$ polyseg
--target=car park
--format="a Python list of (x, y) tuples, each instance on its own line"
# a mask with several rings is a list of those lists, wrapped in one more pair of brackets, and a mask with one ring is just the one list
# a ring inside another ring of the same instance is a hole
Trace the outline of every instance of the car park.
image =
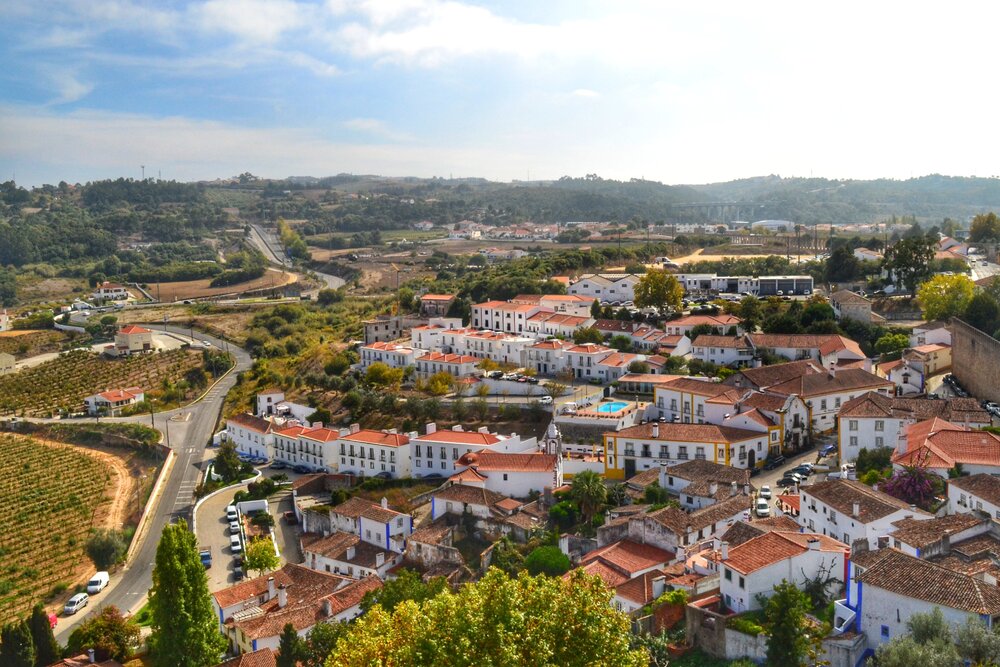
[(801, 484), (803, 478), (799, 475), (795, 473), (790, 473), (785, 474), (779, 481), (777, 484), (778, 486), (787, 487), (793, 486), (797, 484)]
[(765, 499), (771, 499), (772, 495), (771, 489), (769, 485), (763, 485), (760, 489), (758, 493), (759, 497)]
[(771, 513), (769, 504), (767, 500), (763, 498), (759, 498), (755, 504), (755, 512), (757, 516), (762, 518), (769, 517)]
[(87, 594), (96, 594), (103, 590), (108, 584), (110, 580), (109, 573), (106, 571), (98, 571), (90, 580), (87, 585)]
[(64, 606), (64, 613), (67, 615), (75, 614), (89, 603), (89, 595), (85, 593), (77, 593), (68, 600)]

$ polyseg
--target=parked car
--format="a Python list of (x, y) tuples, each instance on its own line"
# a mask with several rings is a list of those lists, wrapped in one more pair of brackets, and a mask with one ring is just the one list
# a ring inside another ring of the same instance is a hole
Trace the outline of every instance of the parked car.
[(199, 549), (199, 556), (202, 563), (205, 568), (211, 567), (212, 563), (212, 554), (210, 546), (200, 546)]
[(296, 514), (294, 510), (290, 510), (283, 513), (283, 517), (287, 523), (294, 524), (298, 523)]
[(283, 461), (276, 460), (271, 463), (271, 469), (277, 470), (281, 470), (287, 467)]
[(108, 571), (98, 571), (88, 583), (87, 588), (87, 594), (96, 594), (103, 590), (108, 584), (110, 579)]
[(306, 474), (311, 472), (311, 469), (305, 465), (300, 464), (293, 467), (294, 472), (301, 474)]
[(784, 464), (786, 460), (784, 456), (780, 455), (774, 457), (768, 458), (765, 462), (764, 468), (767, 470), (772, 470), (777, 468)]
[(240, 530), (240, 525), (238, 521), (231, 521), (229, 524), (229, 532), (234, 535), (239, 534)]
[(837, 451), (837, 445), (830, 444), (825, 446), (820, 449), (820, 455), (826, 457), (824, 456), (828, 456)]
[(226, 507), (226, 517), (229, 522), (238, 521), (238, 514), (237, 509), (235, 505), (230, 505)]
[(543, 405), (550, 405), (554, 402), (552, 396), (547, 395), (539, 398), (538, 402)]
[(756, 502), (755, 507), (755, 512), (758, 517), (769, 517), (771, 513), (769, 504), (767, 500), (763, 498), (759, 498)]
[(778, 486), (786, 487), (790, 487), (801, 483), (803, 479), (802, 477), (795, 473), (787, 473), (778, 481)]
[(772, 498), (772, 493), (771, 489), (769, 485), (763, 485), (760, 489), (758, 493), (759, 497), (764, 499), (768, 499), (768, 500)]
[(242, 545), (241, 540), (239, 535), (230, 535), (230, 548), (232, 553), (242, 553)]
[(244, 578), (244, 574), (243, 570), (241, 566), (235, 566), (233, 570), (233, 577), (234, 581), (242, 581)]
[(807, 463), (803, 463), (791, 469), (790, 473), (791, 472), (799, 475), (800, 477), (805, 478), (813, 474), (813, 466)]
[(85, 593), (78, 593), (71, 597), (66, 603), (64, 607), (64, 613), (67, 615), (75, 614), (89, 603), (89, 596)]

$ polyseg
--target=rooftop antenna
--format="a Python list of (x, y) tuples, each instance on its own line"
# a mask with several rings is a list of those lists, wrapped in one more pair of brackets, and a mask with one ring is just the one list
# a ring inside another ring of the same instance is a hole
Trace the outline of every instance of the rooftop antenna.
[(145, 180), (144, 172), (145, 168), (145, 165), (141, 165), (142, 175), (142, 180)]

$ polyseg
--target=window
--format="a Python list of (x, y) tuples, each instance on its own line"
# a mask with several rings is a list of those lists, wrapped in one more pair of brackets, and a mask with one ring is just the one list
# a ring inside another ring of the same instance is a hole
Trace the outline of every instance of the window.
[(693, 498), (690, 496), (686, 496), (686, 503), (689, 504), (693, 504)]
[(503, 474), (503, 479), (504, 481), (508, 481), (508, 474), (506, 473)]
[(835, 408), (837, 408), (839, 409), (841, 405), (841, 399), (842, 398), (839, 397), (835, 398)]
[(858, 429), (858, 420), (849, 420), (849, 430), (852, 431), (857, 431)]
[(880, 448), (884, 446), (884, 438), (880, 436), (875, 437), (875, 444), (877, 448)]
[(884, 431), (884, 421), (882, 420), (876, 420), (875, 425), (875, 430), (878, 431)]
[(881, 638), (884, 639), (888, 639), (890, 635), (889, 628), (887, 625), (881, 625)]
[(740, 576), (739, 579), (739, 587), (741, 588), (745, 588), (745, 580), (743, 576)]
[(821, 410), (825, 411), (826, 410), (828, 409), (827, 403), (827, 399), (823, 398), (825, 399), (821, 399)]
[(726, 580), (728, 581), (732, 581), (732, 571), (727, 568), (724, 571), (724, 575)]
[(850, 446), (855, 447), (858, 445), (858, 437), (856, 436), (850, 436)]

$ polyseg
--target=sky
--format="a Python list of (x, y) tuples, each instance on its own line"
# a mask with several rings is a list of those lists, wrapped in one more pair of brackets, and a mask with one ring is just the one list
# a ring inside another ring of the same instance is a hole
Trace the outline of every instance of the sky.
[(642, 178), (670, 183), (703, 183), (762, 175), (905, 179), (930, 173), (994, 176), (998, 151), (995, 27), (1000, 5), (980, 2), (709, 2), (545, 0), (476, 3), (457, 0), (214, 0), (194, 2), (119, 0), (1, 0), (0, 10), (0, 182), (14, 176), (23, 186), (133, 176), (185, 180), (225, 178), (247, 171), (266, 177), (352, 173), (397, 176), (482, 177), (501, 181), (550, 179), (594, 173), (606, 178)]

